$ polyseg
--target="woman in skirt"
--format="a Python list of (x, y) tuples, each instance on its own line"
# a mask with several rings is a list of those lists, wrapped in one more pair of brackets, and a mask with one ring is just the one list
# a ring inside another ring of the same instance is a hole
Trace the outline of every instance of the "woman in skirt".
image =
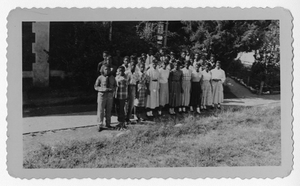
[(157, 60), (154, 60), (152, 64), (152, 66), (146, 73), (149, 77), (149, 90), (150, 92), (148, 96), (147, 97), (147, 101), (146, 106), (150, 111), (148, 112), (148, 116), (151, 117), (153, 116), (153, 112), (152, 111), (158, 107), (159, 107), (159, 76), (160, 76), (159, 72), (157, 68)]
[(149, 93), (149, 88), (148, 90), (149, 82), (149, 76), (146, 74), (145, 69), (145, 64), (143, 63), (142, 62), (139, 66), (140, 72), (139, 79), (137, 85), (136, 102), (136, 110), (137, 122), (140, 122), (145, 112), (146, 101), (146, 97)]
[(162, 63), (162, 67), (159, 69), (160, 77), (159, 81), (160, 85), (160, 88), (159, 93), (160, 91), (159, 100), (160, 110), (158, 111), (159, 115), (162, 115), (162, 111), (163, 107), (165, 107), (168, 103), (169, 105), (169, 89), (168, 80), (170, 71), (167, 68), (168, 63), (167, 62), (163, 62), (165, 63)]
[(174, 63), (173, 67), (174, 67), (171, 71), (169, 77), (169, 106), (170, 104), (169, 112), (171, 115), (175, 114), (174, 108), (180, 107), (181, 106), (181, 102), (182, 84), (181, 86), (182, 80), (182, 72), (178, 63)]
[[(181, 102), (182, 107), (182, 111), (185, 112), (186, 112), (186, 107), (188, 107), (190, 103), (191, 89), (191, 82), (192, 70), (188, 67), (190, 67), (190, 63), (189, 61), (185, 61), (184, 68), (181, 69), (183, 73), (182, 84), (183, 93), (182, 94), (182, 104)], [(179, 112), (181, 112), (181, 108), (179, 108)]]
[(223, 101), (224, 96), (223, 93), (223, 83), (224, 83), (226, 78), (224, 70), (221, 69), (221, 65), (220, 61), (217, 61), (216, 64), (216, 69), (215, 67), (212, 71), (211, 69), (212, 78), (212, 82), (213, 96), (213, 104), (218, 106), (216, 107), (219, 109), (221, 108), (220, 105)]
[(190, 110), (193, 111), (195, 107), (196, 109), (197, 107), (197, 113), (200, 113), (201, 95), (201, 82), (200, 84), (202, 77), (202, 72), (200, 70), (200, 64), (196, 64), (195, 70), (193, 70), (192, 74), (192, 78), (191, 95), (191, 99), (190, 103), (191, 107)]
[(201, 109), (202, 109), (206, 110), (206, 106), (211, 106), (212, 104), (212, 95), (211, 78), (212, 80), (211, 72), (209, 70), (210, 66), (208, 62), (204, 67), (204, 70), (202, 72), (202, 83), (201, 88), (202, 88), (201, 105)]

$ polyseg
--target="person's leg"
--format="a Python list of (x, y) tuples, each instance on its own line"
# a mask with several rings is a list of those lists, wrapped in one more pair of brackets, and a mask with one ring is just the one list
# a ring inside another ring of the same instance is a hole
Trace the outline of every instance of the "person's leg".
[(218, 97), (217, 92), (217, 82), (213, 81), (212, 82), (212, 105), (214, 108), (215, 104), (217, 104)]
[(132, 114), (132, 113), (134, 106), (135, 92), (136, 94), (135, 86), (130, 86), (128, 87), (129, 89), (129, 93), (128, 97), (129, 95), (128, 102), (128, 108), (126, 118), (126, 122), (130, 122), (130, 121)]
[(106, 104), (106, 97), (105, 93), (101, 93), (103, 94), (98, 94), (98, 105), (97, 118), (99, 125), (98, 129), (100, 132), (100, 128), (101, 128), (105, 125), (103, 124), (104, 116), (104, 112)]
[(120, 99), (119, 102), (119, 112), (118, 116), (119, 120), (118, 118), (119, 122), (119, 127), (124, 128), (125, 126), (125, 105), (126, 99)]
[(112, 93), (108, 93), (106, 107), (106, 115), (105, 113), (106, 119), (106, 127), (110, 127), (111, 121), (111, 113), (113, 105), (113, 97)]

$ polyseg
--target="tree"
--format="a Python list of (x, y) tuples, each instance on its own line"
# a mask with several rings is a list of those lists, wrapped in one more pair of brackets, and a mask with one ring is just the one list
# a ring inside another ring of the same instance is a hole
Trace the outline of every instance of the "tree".
[[(235, 58), (239, 52), (249, 52), (255, 50), (259, 50), (263, 48), (268, 42), (266, 38), (267, 36), (276, 31), (276, 21), (274, 22), (270, 20), (240, 20), (236, 21), (230, 20), (224, 21), (182, 21), (183, 27), (186, 32), (190, 35), (190, 39), (193, 50), (200, 50), (205, 49), (209, 55), (214, 54), (218, 60), (221, 60), (224, 65), (224, 69), (228, 66), (229, 62)], [(268, 33), (268, 29), (273, 31), (270, 33)], [(273, 39), (270, 36), (269, 39)]]

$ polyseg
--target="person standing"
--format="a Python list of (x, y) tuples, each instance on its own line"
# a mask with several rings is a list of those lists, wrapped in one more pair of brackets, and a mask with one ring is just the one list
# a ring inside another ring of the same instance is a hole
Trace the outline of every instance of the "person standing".
[(179, 64), (183, 66), (181, 67), (184, 67), (184, 64), (186, 60), (185, 61), (186, 56), (186, 52), (184, 51), (182, 51), (178, 60), (179, 60), (181, 64)]
[(190, 52), (188, 49), (186, 52), (185, 61), (189, 61), (191, 57)]
[[(184, 66), (181, 70), (182, 70), (183, 74), (182, 83), (182, 87), (183, 91), (182, 96), (182, 101), (181, 106), (182, 104), (182, 110), (183, 112), (187, 112), (186, 107), (188, 107), (190, 103), (191, 89), (191, 82), (192, 72), (189, 67), (190, 65), (189, 61), (185, 61)], [(181, 112), (181, 108), (179, 108), (179, 112)]]
[(147, 59), (147, 57), (146, 53), (142, 53), (141, 56), (143, 63), (145, 63)]
[(160, 76), (159, 81), (160, 87), (159, 91), (160, 95), (159, 96), (159, 100), (160, 110), (158, 112), (160, 116), (162, 115), (162, 111), (163, 107), (165, 107), (168, 103), (169, 105), (169, 89), (168, 80), (170, 71), (167, 68), (167, 62), (163, 62), (165, 63), (162, 63), (162, 68), (159, 69)]
[(139, 123), (143, 118), (145, 112), (146, 102), (146, 98), (149, 93), (150, 93), (148, 88), (149, 86), (149, 77), (146, 73), (145, 69), (145, 65), (144, 63), (140, 63), (139, 66), (140, 71), (139, 73), (139, 77), (137, 85), (137, 89), (136, 98), (137, 99), (136, 106), (136, 110), (137, 122)]
[(210, 70), (214, 69), (216, 66), (215, 55), (213, 54), (212, 53), (209, 61), (208, 61), (210, 64)]
[(201, 95), (201, 84), (202, 74), (200, 70), (200, 64), (197, 64), (195, 69), (192, 72), (192, 80), (191, 93), (191, 97), (190, 106), (191, 106), (190, 110), (193, 111), (195, 107), (197, 112), (198, 113), (200, 114)]
[(153, 50), (151, 47), (149, 50), (149, 54), (147, 56), (146, 63), (145, 61), (146, 69), (149, 69), (151, 66), (155, 58), (153, 54)]
[[(192, 64), (194, 68), (195, 69), (196, 69), (196, 65), (199, 64), (200, 64), (200, 59), (201, 59), (199, 54), (197, 51), (194, 56), (193, 64)], [(202, 64), (201, 63), (201, 65), (202, 65)]]
[(166, 58), (166, 52), (165, 48), (162, 48), (159, 50), (159, 54), (160, 58), (159, 56), (161, 62), (164, 62)]
[(113, 95), (115, 90), (116, 84), (115, 78), (114, 77), (110, 72), (110, 67), (106, 64), (105, 63), (101, 69), (101, 74), (97, 79), (95, 83), (94, 88), (98, 93), (97, 104), (98, 102), (97, 113), (97, 121), (99, 124), (98, 131), (100, 132), (104, 127), (103, 121), (105, 115), (106, 121), (106, 126), (107, 128), (111, 128), (111, 113), (113, 101)]
[(128, 104), (127, 108), (126, 121), (127, 124), (131, 124), (132, 122), (129, 120), (131, 119), (134, 106), (134, 102), (136, 95), (136, 88), (137, 82), (139, 78), (139, 73), (140, 72), (136, 71), (136, 64), (135, 57), (131, 57), (130, 67), (128, 71), (125, 72), (126, 78), (127, 76), (128, 86), (128, 100), (127, 104)]
[(175, 108), (179, 108), (181, 105), (181, 94), (183, 93), (182, 88), (182, 76), (183, 76), (182, 72), (178, 63), (174, 63), (173, 66), (174, 68), (170, 71), (169, 80), (169, 107), (169, 113), (172, 115), (176, 114), (175, 112)]
[(118, 120), (119, 124), (117, 125), (117, 129), (121, 129), (121, 130), (126, 128), (125, 121), (125, 104), (128, 97), (128, 83), (127, 79), (125, 75), (125, 68), (124, 66), (120, 66), (117, 70), (116, 83), (117, 86), (115, 96), (118, 105), (117, 110)]
[(224, 98), (223, 89), (223, 83), (224, 83), (226, 78), (224, 70), (221, 69), (221, 62), (219, 61), (216, 62), (216, 66), (212, 71), (211, 69), (212, 79), (213, 99), (213, 106), (216, 105), (219, 110), (221, 108), (220, 104), (222, 103)]
[(125, 69), (125, 71), (128, 71), (129, 69), (129, 65), (130, 61), (129, 60), (129, 56), (125, 56), (123, 60), (123, 64), (122, 65)]
[(204, 65), (204, 70), (202, 72), (202, 83), (201, 88), (202, 88), (201, 105), (201, 109), (207, 110), (206, 109), (208, 108), (205, 106), (211, 106), (212, 104), (212, 95), (211, 80), (212, 78), (210, 70), (209, 72), (210, 66), (209, 62)]
[(172, 50), (170, 53), (170, 60), (171, 62), (175, 62), (176, 61), (176, 57), (174, 52)]
[(147, 102), (146, 107), (151, 110), (148, 112), (148, 116), (151, 117), (153, 116), (153, 110), (159, 107), (159, 82), (160, 74), (157, 68), (157, 62), (158, 61), (154, 60), (151, 68), (147, 70), (147, 74), (149, 77), (149, 87), (150, 93), (147, 97)]
[(109, 54), (108, 51), (103, 51), (102, 58), (103, 56), (103, 61), (99, 62), (97, 66), (97, 72), (100, 73), (100, 70), (103, 64), (104, 66), (105, 62), (106, 64), (108, 59)]

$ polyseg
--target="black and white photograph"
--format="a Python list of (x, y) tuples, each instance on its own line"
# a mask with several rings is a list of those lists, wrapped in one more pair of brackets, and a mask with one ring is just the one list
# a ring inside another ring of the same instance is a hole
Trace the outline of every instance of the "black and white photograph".
[(283, 66), (291, 66), (290, 62), (281, 60), (288, 58), (281, 52), (287, 48), (282, 47), (281, 20), (276, 18), (242, 19), (225, 19), (185, 19), (91, 20), (20, 20), (21, 60), (22, 77), (20, 86), (22, 103), (21, 138), (22, 170), (60, 170), (109, 169), (164, 168), (240, 168), (279, 167), (283, 166), (283, 149), (287, 149), (282, 139), (290, 136), (283, 136), (282, 113), (283, 101), (282, 84)]

